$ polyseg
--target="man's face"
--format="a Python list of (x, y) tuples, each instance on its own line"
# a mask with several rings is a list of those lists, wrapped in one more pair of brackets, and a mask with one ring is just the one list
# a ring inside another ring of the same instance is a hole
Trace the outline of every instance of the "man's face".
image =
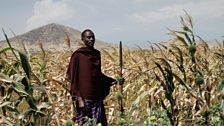
[(93, 32), (89, 31), (87, 31), (86, 33), (85, 31), (83, 38), (82, 36), (82, 40), (87, 47), (93, 47), (95, 42), (95, 37)]

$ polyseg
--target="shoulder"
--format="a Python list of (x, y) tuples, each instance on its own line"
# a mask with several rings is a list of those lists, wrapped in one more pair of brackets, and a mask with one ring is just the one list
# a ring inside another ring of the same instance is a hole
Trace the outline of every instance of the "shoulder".
[(99, 54), (100, 54), (100, 51), (96, 49), (94, 49), (95, 52)]
[(76, 50), (75, 50), (72, 55), (71, 58), (74, 58), (79, 56), (80, 55), (80, 51)]
[(95, 49), (94, 48), (94, 53), (93, 54), (98, 57), (101, 57), (101, 54), (99, 50)]

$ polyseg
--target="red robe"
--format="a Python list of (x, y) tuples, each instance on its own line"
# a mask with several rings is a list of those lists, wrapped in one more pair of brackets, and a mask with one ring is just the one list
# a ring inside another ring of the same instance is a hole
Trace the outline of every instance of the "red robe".
[(90, 100), (99, 101), (103, 100), (109, 93), (110, 88), (111, 84), (115, 80), (109, 77), (108, 77), (101, 72), (101, 61), (100, 52), (97, 50), (93, 48), (87, 47), (82, 47), (75, 51), (71, 57), (67, 72), (68, 78), (70, 80), (71, 84), (71, 92), (70, 92), (73, 97), (77, 96), (86, 99)]

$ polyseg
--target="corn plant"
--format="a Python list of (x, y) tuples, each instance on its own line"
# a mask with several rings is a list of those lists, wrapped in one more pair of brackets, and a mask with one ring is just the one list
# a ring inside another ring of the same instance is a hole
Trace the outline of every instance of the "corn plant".
[[(45, 115), (45, 111), (47, 110), (49, 106), (48, 103), (44, 102), (37, 102), (37, 101), (34, 95), (35, 91), (41, 91), (35, 88), (33, 83), (34, 83), (33, 74), (31, 68), (27, 55), (20, 51), (12, 47), (4, 31), (3, 31), (7, 40), (9, 47), (6, 48), (0, 51), (2, 67), (0, 72), (1, 92), (2, 96), (1, 100), (0, 107), (4, 113), (0, 116), (4, 119), (3, 124), (5, 123), (9, 125), (17, 124), (24, 125), (42, 125), (45, 123), (44, 119)], [(8, 52), (11, 51), (12, 53)], [(18, 57), (19, 54), (19, 59)]]
[[(212, 116), (217, 116), (217, 111), (213, 111), (212, 107), (217, 105), (217, 101), (211, 98), (215, 96), (210, 93), (215, 91), (214, 84), (217, 83), (217, 79), (221, 75), (213, 76), (214, 70), (215, 65), (209, 64), (208, 58), (212, 56), (208, 46), (206, 42), (200, 37), (194, 34), (193, 29), (193, 24), (190, 15), (186, 14), (185, 18), (181, 17), (182, 31), (171, 30), (170, 34), (173, 38), (172, 40), (165, 43), (155, 44), (163, 55), (155, 56), (154, 62), (157, 67), (154, 72), (155, 77), (159, 81), (165, 92), (165, 99), (161, 99), (161, 105), (166, 111), (172, 125), (177, 125), (182, 122), (187, 123), (191, 123), (186, 120), (193, 120), (198, 119), (196, 122), (201, 125), (210, 125), (215, 122)], [(193, 104), (189, 105), (193, 107), (190, 110), (189, 107), (186, 103), (180, 102), (187, 99), (185, 98), (190, 98), (195, 99)], [(196, 38), (201, 41), (201, 44), (196, 45)], [(198, 117), (191, 112), (193, 112), (202, 114)], [(177, 93), (181, 94), (186, 97), (180, 97)], [(197, 52), (199, 50), (204, 53)], [(165, 54), (169, 54), (168, 58)], [(169, 100), (168, 104), (166, 100)]]

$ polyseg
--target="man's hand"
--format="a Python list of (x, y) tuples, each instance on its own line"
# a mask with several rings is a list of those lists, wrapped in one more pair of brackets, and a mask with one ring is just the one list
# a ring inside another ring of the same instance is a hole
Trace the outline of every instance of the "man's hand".
[(114, 83), (113, 81), (112, 85), (116, 84), (123, 85), (125, 80), (123, 77), (116, 77)]

